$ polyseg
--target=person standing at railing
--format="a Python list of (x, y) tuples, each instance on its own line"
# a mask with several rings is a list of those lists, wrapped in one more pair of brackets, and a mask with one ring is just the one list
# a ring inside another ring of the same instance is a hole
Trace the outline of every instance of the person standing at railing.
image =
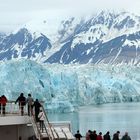
[(92, 133), (91, 130), (88, 130), (88, 132), (86, 132), (86, 140), (90, 140), (90, 134)]
[(33, 105), (33, 106), (35, 110), (35, 116), (36, 122), (40, 122), (39, 121), (38, 115), (40, 110), (41, 105), (39, 101), (37, 100), (39, 99), (36, 99)]
[(27, 100), (26, 101), (28, 105), (28, 114), (29, 116), (33, 115), (33, 107), (34, 101), (32, 97), (31, 98), (31, 94), (28, 94)]
[(16, 105), (17, 101), (19, 103), (19, 107), (21, 111), (21, 114), (23, 117), (24, 113), (24, 107), (26, 104), (26, 98), (25, 98), (23, 93), (21, 93), (19, 97), (17, 99), (15, 103)]
[(6, 96), (4, 95), (2, 95), (1, 98), (2, 111), (2, 114), (5, 115), (5, 111), (7, 100)]
[(82, 136), (79, 131), (78, 129), (77, 132), (74, 136), (75, 136), (76, 140), (80, 140), (82, 137)]
[(113, 139), (111, 140), (119, 140), (119, 137), (120, 131), (117, 131), (117, 132), (113, 134)]
[(103, 137), (104, 140), (111, 140), (110, 133), (108, 130), (107, 132)]

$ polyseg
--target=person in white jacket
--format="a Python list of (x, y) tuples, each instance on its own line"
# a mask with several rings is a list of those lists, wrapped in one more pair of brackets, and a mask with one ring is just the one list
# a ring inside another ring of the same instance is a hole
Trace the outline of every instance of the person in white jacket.
[(43, 133), (43, 129), (45, 116), (44, 112), (42, 110), (41, 108), (38, 116), (40, 124), (40, 131), (41, 129)]

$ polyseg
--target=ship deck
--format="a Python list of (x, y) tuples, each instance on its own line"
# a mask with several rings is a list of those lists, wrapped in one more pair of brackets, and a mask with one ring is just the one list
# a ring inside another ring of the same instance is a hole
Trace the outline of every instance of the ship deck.
[[(44, 138), (51, 140), (59, 139), (66, 140), (73, 140), (74, 138), (71, 132), (70, 123), (69, 121), (51, 122), (50, 123), (46, 115), (46, 118), (46, 119), (44, 123), (44, 132), (41, 132), (40, 128), (39, 123), (35, 122), (34, 117), (34, 115), (30, 116), (27, 115), (27, 106), (25, 106), (24, 110), (24, 114), (22, 117), (21, 114), (20, 109), (17, 103), (16, 105), (14, 101), (11, 101), (7, 103), (6, 108), (6, 112), (4, 116), (2, 113), (2, 109), (0, 112), (0, 125), (3, 129), (3, 131), (5, 126), (5, 134), (6, 132), (7, 134), (6, 130), (11, 131), (11, 133), (14, 133), (14, 131), (8, 129), (15, 129), (17, 132), (18, 133), (14, 135), (18, 135), (17, 137), (18, 137), (17, 139), (19, 139), (19, 136), (20, 134), (23, 138), (24, 131), (25, 128), (27, 132), (25, 133), (32, 133), (32, 135), (34, 135), (40, 140), (46, 139)], [(5, 137), (2, 139), (8, 140), (9, 138), (10, 137), (6, 138), (6, 134)], [(0, 135), (4, 135), (1, 133), (4, 133), (2, 130), (0, 133)], [(21, 134), (19, 131), (19, 130), (21, 130)], [(44, 113), (46, 114), (45, 111), (44, 109)], [(21, 128), (21, 126), (25, 126)], [(28, 128), (28, 132), (27, 130)]]

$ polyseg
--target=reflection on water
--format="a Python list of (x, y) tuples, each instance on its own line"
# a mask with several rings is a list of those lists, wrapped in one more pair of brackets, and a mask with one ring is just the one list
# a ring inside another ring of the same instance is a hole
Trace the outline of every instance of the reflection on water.
[(116, 104), (112, 104), (98, 105), (88, 106), (80, 107), (78, 112), (73, 113), (59, 114), (48, 114), (49, 120), (52, 121), (71, 121), (72, 127), (72, 132), (75, 133), (79, 129), (83, 136), (84, 134), (85, 136), (86, 131), (90, 130), (89, 129), (93, 130), (97, 130), (97, 132), (102, 131), (104, 135), (109, 129), (112, 137), (112, 134), (118, 130), (121, 132), (120, 136), (122, 136), (126, 130), (128, 132), (133, 140), (140, 140), (140, 103), (114, 103)]

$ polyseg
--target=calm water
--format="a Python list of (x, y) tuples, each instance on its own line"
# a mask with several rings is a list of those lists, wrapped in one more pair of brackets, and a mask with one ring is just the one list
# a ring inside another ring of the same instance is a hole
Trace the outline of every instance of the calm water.
[(117, 103), (113, 104), (97, 105), (92, 106), (80, 107), (78, 112), (74, 113), (58, 114), (48, 114), (49, 120), (52, 121), (71, 121), (73, 135), (78, 130), (80, 130), (81, 134), (84, 135), (85, 135), (86, 131), (90, 129), (92, 130), (96, 130), (98, 134), (99, 130), (100, 131), (104, 134), (105, 133), (109, 130), (112, 136), (114, 132), (115, 132), (118, 130), (121, 132), (120, 137), (124, 134), (125, 131), (128, 131), (129, 135), (131, 136), (132, 140), (140, 140), (140, 103)]

